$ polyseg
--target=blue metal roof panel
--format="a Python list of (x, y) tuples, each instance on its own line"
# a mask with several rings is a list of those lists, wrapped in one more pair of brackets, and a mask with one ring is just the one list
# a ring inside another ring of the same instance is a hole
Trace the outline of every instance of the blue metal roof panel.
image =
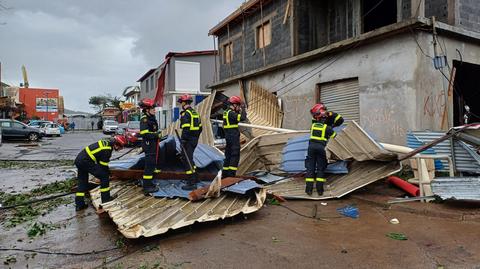
[(222, 189), (222, 191), (226, 191), (239, 194), (245, 194), (250, 190), (260, 188), (262, 188), (263, 187), (255, 182), (256, 181), (251, 180), (247, 179), (249, 180), (244, 180), (237, 183), (231, 186)]

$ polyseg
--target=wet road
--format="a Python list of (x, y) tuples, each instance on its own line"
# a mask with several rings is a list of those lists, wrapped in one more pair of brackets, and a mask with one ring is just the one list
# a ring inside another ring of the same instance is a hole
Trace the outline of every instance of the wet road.
[(31, 143), (27, 141), (5, 141), (0, 148), (0, 160), (30, 160), (34, 161), (55, 160), (74, 160), (79, 151), (88, 145), (104, 137), (109, 137), (100, 132), (76, 132), (74, 133), (67, 133), (59, 137), (45, 137), (37, 143)]

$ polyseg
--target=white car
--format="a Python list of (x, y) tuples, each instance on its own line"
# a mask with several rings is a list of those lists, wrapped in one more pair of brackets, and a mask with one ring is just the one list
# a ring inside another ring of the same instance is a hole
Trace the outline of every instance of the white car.
[(60, 127), (55, 123), (43, 123), (40, 127), (39, 129), (41, 133), (45, 136), (61, 136), (60, 131)]
[(103, 132), (104, 134), (115, 133), (118, 128), (118, 123), (117, 121), (109, 120), (105, 120), (103, 124)]

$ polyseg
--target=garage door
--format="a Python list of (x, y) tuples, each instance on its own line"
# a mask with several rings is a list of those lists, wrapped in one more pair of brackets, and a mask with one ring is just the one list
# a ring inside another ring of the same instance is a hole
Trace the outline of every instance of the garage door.
[(358, 78), (354, 78), (356, 79), (351, 79), (327, 83), (319, 84), (319, 88), (320, 94), (319, 93), (320, 101), (322, 102), (327, 106), (328, 110), (341, 114), (346, 121), (354, 120), (358, 123), (360, 123), (359, 98), (359, 91)]

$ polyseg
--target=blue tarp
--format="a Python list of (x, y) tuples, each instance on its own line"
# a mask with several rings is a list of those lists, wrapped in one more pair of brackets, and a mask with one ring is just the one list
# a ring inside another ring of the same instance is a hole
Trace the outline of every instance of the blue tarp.
[[(183, 190), (182, 187), (187, 183), (183, 180), (154, 180), (154, 184), (155, 184), (159, 187), (159, 191), (151, 194), (153, 196), (157, 198), (173, 198), (177, 197), (184, 198), (188, 199), (191, 191), (187, 190)], [(210, 182), (203, 181), (197, 184), (197, 188), (201, 188), (209, 185)]]
[[(296, 137), (289, 139), (287, 143), (282, 152), (282, 158), (281, 169), (286, 172), (291, 173), (297, 173), (306, 171), (305, 164), (305, 159), (307, 155), (307, 152), (309, 140), (309, 135), (301, 135), (303, 136)], [(347, 161), (338, 161), (328, 165), (325, 172), (332, 174), (348, 174)], [(341, 129), (336, 129), (337, 132), (341, 132)]]
[(222, 189), (222, 191), (226, 191), (235, 193), (240, 194), (244, 194), (250, 190), (258, 188), (259, 188), (263, 187), (255, 182), (256, 181), (251, 180), (247, 179), (249, 180), (244, 180), (237, 183), (231, 186)]

